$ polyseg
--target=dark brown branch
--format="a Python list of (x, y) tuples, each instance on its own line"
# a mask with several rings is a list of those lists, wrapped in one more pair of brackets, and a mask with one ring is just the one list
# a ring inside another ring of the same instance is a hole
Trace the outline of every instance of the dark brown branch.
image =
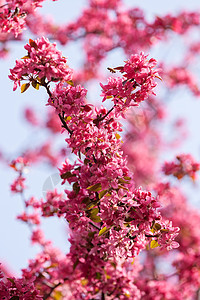
[[(45, 300), (49, 298), (55, 289), (63, 283), (63, 282), (60, 282), (58, 283), (54, 286), (49, 288), (51, 288), (51, 289), (49, 293), (45, 295), (44, 294), (43, 300)], [(66, 281), (69, 279), (67, 277), (63, 279), (64, 283)], [(46, 284), (45, 282), (44, 284), (48, 286), (47, 282)]]
[(102, 121), (112, 112), (115, 107), (115, 104), (106, 114), (101, 117), (97, 116), (97, 118), (93, 120), (93, 122), (96, 126), (97, 125)]
[(91, 224), (92, 226), (100, 231), (100, 228), (96, 225), (91, 222), (89, 222), (90, 226)]
[[(44, 86), (49, 96), (52, 100), (53, 102), (52, 95), (52, 94), (49, 87), (48, 83), (45, 82), (41, 85)], [(38, 82), (40, 85), (42, 84)]]
[(146, 234), (144, 235), (147, 237), (151, 237), (151, 238), (155, 237), (159, 237), (159, 234), (154, 235)]
[(64, 119), (59, 112), (59, 117), (62, 123), (62, 127), (64, 127), (70, 134), (71, 136), (73, 132), (69, 127), (68, 127)]
[(59, 282), (59, 283), (55, 285), (55, 286), (51, 288), (50, 292), (43, 297), (43, 300), (45, 300), (49, 298), (54, 290), (59, 286), (61, 285), (61, 282)]
[[(62, 124), (62, 128), (63, 127), (68, 131), (71, 136), (73, 132), (69, 127), (68, 127), (65, 121), (63, 116), (62, 116), (60, 112), (59, 115), (58, 115), (61, 121)], [(52, 97), (52, 94), (49, 87), (48, 83), (44, 82), (46, 83), (43, 83), (43, 85), (45, 88), (49, 96), (52, 100), (53, 101), (54, 101)]]

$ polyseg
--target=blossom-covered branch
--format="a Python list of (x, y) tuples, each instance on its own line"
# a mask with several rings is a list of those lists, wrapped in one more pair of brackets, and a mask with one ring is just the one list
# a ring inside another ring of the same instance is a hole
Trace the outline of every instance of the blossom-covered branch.
[[(56, 209), (52, 210), (54, 215), (63, 216), (68, 221), (71, 232), (70, 242), (71, 246), (68, 256), (78, 277), (74, 280), (74, 273), (70, 279), (76, 287), (73, 291), (74, 299), (92, 299), (96, 294), (108, 299), (140, 299), (140, 292), (134, 283), (134, 269), (130, 263), (140, 252), (148, 247), (153, 248), (158, 247), (169, 250), (178, 247), (178, 243), (174, 241), (180, 228), (173, 227), (171, 222), (163, 219), (159, 211), (160, 203), (150, 192), (135, 188), (134, 177), (127, 167), (127, 162), (121, 148), (122, 140), (119, 134), (123, 129), (119, 119), (126, 116), (126, 110), (146, 99), (152, 94), (156, 84), (155, 79), (159, 77), (158, 72), (155, 68), (156, 63), (155, 59), (150, 59), (142, 53), (134, 55), (122, 66), (111, 69), (122, 74), (118, 77), (110, 77), (106, 85), (101, 84), (103, 100), (110, 99), (114, 103), (113, 108), (109, 112), (105, 107), (97, 108), (87, 103), (86, 98), (87, 90), (80, 85), (73, 84), (72, 70), (67, 66), (67, 61), (57, 49), (55, 44), (51, 44), (46, 38), (31, 41), (24, 47), (29, 53), (21, 60), (16, 61), (16, 65), (11, 71), (10, 79), (14, 81), (14, 89), (21, 85), (21, 92), (25, 92), (30, 85), (37, 89), (41, 86), (45, 87), (49, 96), (48, 105), (53, 106), (61, 121), (63, 126), (69, 133), (66, 141), (74, 154), (78, 156), (78, 161), (71, 165), (67, 159), (61, 168), (60, 173), (63, 183), (68, 182), (72, 188), (65, 191), (67, 199), (60, 199), (56, 204)], [(54, 89), (49, 85), (55, 83)], [(25, 79), (26, 83), (20, 85)], [(80, 288), (80, 281), (83, 282)]]

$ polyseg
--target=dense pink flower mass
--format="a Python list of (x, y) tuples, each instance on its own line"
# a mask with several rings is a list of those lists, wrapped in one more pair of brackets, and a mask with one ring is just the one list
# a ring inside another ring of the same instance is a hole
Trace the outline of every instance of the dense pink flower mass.
[(115, 106), (115, 110), (122, 112), (125, 108), (131, 105), (135, 105), (148, 98), (152, 94), (154, 94), (153, 90), (156, 85), (155, 77), (159, 78), (158, 72), (155, 68), (157, 62), (153, 59), (148, 60), (146, 56), (142, 52), (138, 55), (132, 55), (130, 60), (126, 61), (124, 66), (111, 69), (109, 69), (112, 73), (117, 72), (114, 70), (119, 70), (123, 74), (123, 78), (117, 78), (109, 77), (107, 85), (101, 85), (103, 91), (102, 96), (104, 96), (103, 101), (107, 99), (113, 97), (112, 101), (114, 102)]
[[(170, 250), (179, 246), (174, 240), (178, 234), (179, 228), (173, 227), (171, 222), (162, 218), (161, 214), (158, 210), (160, 203), (150, 192), (135, 187), (133, 174), (129, 171), (126, 160), (121, 149), (122, 140), (118, 132), (122, 132), (122, 126), (119, 121), (120, 116), (126, 117), (125, 112), (132, 106), (144, 100), (153, 93), (156, 84), (155, 80), (158, 76), (155, 59), (148, 60), (144, 53), (133, 55), (121, 67), (110, 69), (114, 72), (119, 70), (123, 77), (110, 78), (108, 85), (101, 85), (103, 90), (103, 100), (111, 98), (114, 106), (109, 110), (103, 107), (95, 108), (86, 101), (87, 90), (82, 87), (73, 83), (71, 70), (65, 63), (66, 61), (58, 50), (45, 39), (41, 38), (25, 46), (28, 54), (24, 61), (16, 61), (16, 65), (9, 76), (15, 83), (24, 80), (24, 73), (29, 85), (35, 77), (39, 86), (44, 86), (49, 96), (48, 104), (54, 107), (60, 119), (62, 126), (69, 134), (66, 140), (73, 153), (80, 158), (72, 165), (67, 159), (60, 170), (60, 174), (64, 184), (68, 183), (72, 187), (65, 190), (66, 198), (56, 192), (47, 193), (47, 201), (27, 201), (27, 205), (33, 207), (35, 211), (40, 207), (43, 216), (48, 217), (53, 215), (62, 216), (68, 221), (71, 232), (70, 240), (71, 246), (68, 257), (73, 265), (74, 270), (79, 274), (80, 279), (85, 281), (82, 288), (73, 292), (75, 299), (90, 299), (98, 293), (108, 294), (108, 299), (114, 299), (120, 295), (120, 299), (140, 299), (141, 295), (137, 287), (131, 280), (127, 282), (128, 273), (134, 272), (134, 268), (125, 264), (131, 259), (137, 257), (140, 252), (148, 247), (165, 249)], [(29, 214), (25, 213), (17, 217), (33, 226), (40, 223), (36, 213)], [(40, 236), (35, 231), (32, 240), (40, 240)], [(50, 82), (59, 81), (51, 91)], [(72, 281), (73, 275), (68, 274), (68, 280)]]
[(29, 39), (29, 44), (26, 45), (25, 48), (28, 52), (26, 56), (21, 60), (17, 60), (15, 68), (11, 70), (11, 75), (8, 77), (15, 82), (14, 87), (14, 91), (17, 87), (17, 84), (20, 84), (21, 80), (28, 80), (29, 82), (24, 85), (22, 91), (24, 91), (29, 87), (31, 83), (34, 88), (39, 89), (40, 83), (44, 84), (44, 80), (47, 79), (50, 83), (50, 81), (69, 80), (71, 77), (71, 69), (68, 68), (66, 63), (67, 61), (56, 48), (56, 44), (51, 44), (46, 38), (42, 38), (35, 41)]

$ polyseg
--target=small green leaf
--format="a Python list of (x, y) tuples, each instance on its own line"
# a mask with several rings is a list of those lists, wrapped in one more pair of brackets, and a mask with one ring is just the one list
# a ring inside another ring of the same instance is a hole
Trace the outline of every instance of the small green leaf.
[(126, 180), (131, 180), (131, 177), (126, 176), (122, 177)]
[(119, 184), (118, 187), (119, 188), (121, 188), (127, 191), (129, 191), (129, 189), (124, 187), (124, 186)]
[(130, 184), (130, 182), (126, 180), (122, 179), (124, 178), (119, 178), (118, 181), (118, 183), (123, 184), (121, 183)]
[(37, 90), (39, 90), (40, 85), (35, 81), (35, 80), (31, 82), (32, 86)]
[(68, 83), (68, 84), (72, 86), (74, 86), (74, 84), (72, 80), (70, 80), (66, 82)]
[(103, 235), (107, 230), (107, 227), (103, 227), (99, 232), (99, 236)]
[(7, 278), (7, 280), (8, 280), (13, 284), (15, 285), (15, 282), (13, 278)]
[(27, 55), (21, 58), (22, 59), (29, 59), (30, 57), (31, 56)]
[(169, 232), (169, 229), (161, 229), (161, 232)]
[(93, 209), (90, 211), (91, 216), (92, 215), (97, 215), (99, 213), (99, 209), (97, 207)]
[(26, 84), (22, 84), (21, 89), (21, 93), (23, 93), (29, 88), (30, 84), (31, 83), (24, 83)]
[(150, 244), (150, 248), (152, 249), (160, 246), (156, 240), (152, 240)]
[(98, 216), (93, 216), (90, 218), (93, 222), (98, 223), (100, 223), (101, 222), (101, 218)]
[(53, 294), (53, 299), (55, 300), (59, 300), (63, 299), (63, 296), (61, 291), (54, 291)]
[(87, 188), (88, 190), (96, 192), (96, 191), (100, 191), (101, 189), (101, 183), (96, 183), (98, 184), (95, 184), (91, 186), (90, 186)]
[(97, 223), (101, 222), (101, 218), (98, 216), (96, 215), (99, 213), (99, 209), (97, 208), (93, 208), (93, 209), (89, 211), (89, 216), (90, 218), (93, 222)]
[(96, 279), (101, 279), (101, 273), (100, 272), (96, 272)]
[(81, 279), (81, 282), (82, 286), (86, 286), (88, 283), (88, 279), (84, 278), (85, 279)]
[(100, 199), (107, 194), (108, 190), (102, 190), (99, 194), (99, 199)]
[(52, 263), (50, 266), (46, 267), (47, 270), (53, 268), (57, 267), (58, 265), (58, 263)]
[(117, 132), (115, 135), (117, 139), (117, 140), (121, 138), (121, 137)]
[(157, 231), (161, 229), (161, 225), (159, 223), (155, 223), (153, 227), (153, 229), (155, 229)]
[(91, 203), (93, 202), (91, 202), (87, 204), (86, 209), (89, 210), (96, 206), (97, 204), (97, 202)]

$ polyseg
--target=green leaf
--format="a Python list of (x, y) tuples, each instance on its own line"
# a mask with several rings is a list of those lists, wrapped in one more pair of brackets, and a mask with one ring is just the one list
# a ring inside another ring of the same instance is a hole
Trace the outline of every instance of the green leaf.
[(91, 210), (90, 213), (92, 215), (97, 215), (99, 213), (99, 209), (97, 208), (95, 208)]
[(153, 229), (155, 229), (157, 231), (161, 229), (161, 225), (159, 223), (155, 223), (153, 227)]
[(81, 282), (82, 286), (86, 286), (88, 283), (88, 279), (84, 278), (85, 279), (81, 279)]
[(100, 223), (101, 222), (101, 218), (98, 216), (92, 216), (90, 219), (95, 223)]
[(96, 272), (96, 279), (101, 279), (101, 273), (100, 272)]
[(150, 248), (152, 249), (160, 246), (156, 240), (152, 240), (150, 244)]
[(68, 84), (72, 86), (74, 86), (74, 84), (72, 80), (70, 80), (66, 82), (68, 83)]
[(37, 90), (39, 90), (40, 85), (35, 81), (35, 80), (31, 82), (32, 86)]
[(31, 83), (24, 83), (26, 84), (22, 84), (21, 89), (21, 93), (23, 93), (29, 88), (30, 84)]
[(99, 201), (94, 201), (96, 202), (91, 202), (87, 204), (86, 209), (89, 210), (96, 206), (98, 202)]
[(169, 229), (161, 229), (161, 232), (169, 232)]
[(102, 190), (99, 194), (99, 199), (100, 199), (107, 194), (108, 190)]
[(118, 187), (119, 188), (121, 188), (127, 191), (129, 191), (129, 189), (124, 187), (124, 186), (119, 184)]
[(107, 227), (103, 227), (99, 232), (99, 236), (103, 235), (107, 230)]
[(59, 300), (63, 299), (63, 296), (61, 291), (54, 291), (53, 294), (53, 299), (55, 300)]
[(118, 183), (119, 183), (123, 184), (121, 183), (130, 184), (130, 182), (126, 180), (122, 179), (124, 178), (119, 178)]
[(48, 269), (54, 268), (58, 266), (58, 263), (52, 263), (51, 265), (45, 268), (45, 269), (49, 270)]
[(13, 284), (15, 285), (15, 282), (13, 278), (7, 278), (7, 280), (8, 280)]
[(117, 139), (120, 139), (121, 137), (117, 132), (115, 135)]
[(98, 216), (96, 215), (99, 213), (99, 209), (97, 208), (93, 208), (93, 209), (89, 211), (89, 216), (90, 218), (93, 222), (97, 223), (101, 222), (101, 218)]
[(131, 180), (131, 177), (126, 176), (122, 177), (126, 180)]
[(27, 55), (21, 58), (22, 59), (29, 59), (30, 57), (31, 56)]
[(98, 184), (95, 184), (91, 186), (90, 186), (87, 188), (88, 190), (96, 192), (96, 191), (100, 191), (101, 189), (101, 183), (96, 183)]

